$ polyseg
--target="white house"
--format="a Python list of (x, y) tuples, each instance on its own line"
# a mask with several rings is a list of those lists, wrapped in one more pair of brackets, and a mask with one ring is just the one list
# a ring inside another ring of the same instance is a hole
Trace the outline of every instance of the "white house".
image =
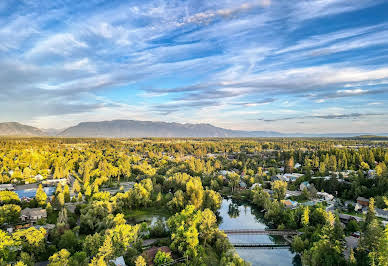
[(60, 179), (49, 179), (42, 181), (42, 184), (48, 186), (55, 186), (60, 183), (62, 185), (66, 185), (67, 183), (67, 178), (62, 178)]
[(376, 171), (374, 170), (368, 170), (367, 174), (369, 178), (372, 178), (376, 176)]
[(4, 190), (12, 191), (14, 190), (14, 186), (11, 184), (0, 184), (0, 191), (6, 191)]
[(35, 176), (35, 180), (38, 181), (38, 182), (43, 180), (45, 178), (41, 175), (39, 174)]
[(284, 174), (284, 178), (288, 180), (287, 181), (295, 182), (293, 181), (295, 181), (302, 176), (304, 175), (302, 174), (296, 173), (293, 173), (289, 174)]
[(334, 198), (334, 196), (328, 193), (324, 192), (317, 192), (317, 196), (318, 196), (325, 199), (325, 201), (332, 201)]

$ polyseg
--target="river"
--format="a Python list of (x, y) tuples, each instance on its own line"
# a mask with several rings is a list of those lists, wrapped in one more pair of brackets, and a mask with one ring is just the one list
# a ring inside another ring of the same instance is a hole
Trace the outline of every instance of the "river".
[[(220, 216), (222, 219), (219, 228), (223, 230), (240, 229), (265, 229), (267, 227), (263, 220), (263, 214), (246, 204), (228, 199), (224, 199), (220, 211)], [(237, 253), (245, 260), (249, 262), (253, 265), (267, 266), (280, 265), (278, 266), (289, 265), (300, 265), (294, 252), (293, 254), (290, 249), (271, 249), (249, 248), (236, 248)], [(281, 237), (276, 238), (266, 235), (232, 235), (228, 237), (232, 243), (272, 243), (282, 241)]]

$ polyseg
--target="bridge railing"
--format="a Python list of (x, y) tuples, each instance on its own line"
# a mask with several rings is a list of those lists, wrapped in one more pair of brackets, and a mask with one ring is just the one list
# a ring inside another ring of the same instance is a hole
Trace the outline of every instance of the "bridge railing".
[(268, 230), (262, 229), (228, 229), (230, 230), (225, 230), (223, 231), (227, 234), (259, 234), (278, 235), (297, 235), (298, 233), (298, 231), (292, 230), (285, 230), (267, 229)]

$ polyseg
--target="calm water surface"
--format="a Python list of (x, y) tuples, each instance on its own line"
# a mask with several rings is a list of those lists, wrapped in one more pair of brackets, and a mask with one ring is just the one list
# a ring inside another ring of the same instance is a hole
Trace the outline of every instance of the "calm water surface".
[[(229, 199), (224, 199), (220, 211), (220, 215), (222, 218), (219, 228), (224, 230), (231, 229), (265, 229), (267, 227), (262, 219), (263, 215), (259, 212), (248, 205), (233, 201)], [(241, 257), (253, 265), (261, 265), (265, 266), (274, 265), (299, 265), (293, 262), (295, 255), (288, 249), (274, 249), (236, 248), (236, 250)], [(232, 235), (228, 237), (232, 243), (266, 243), (283, 242), (282, 238), (276, 238), (266, 235)]]

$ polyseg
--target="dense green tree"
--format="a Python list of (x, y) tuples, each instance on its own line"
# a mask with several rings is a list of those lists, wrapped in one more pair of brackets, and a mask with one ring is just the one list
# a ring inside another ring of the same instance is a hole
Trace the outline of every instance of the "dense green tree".
[(156, 254), (153, 263), (155, 264), (153, 265), (159, 266), (171, 263), (172, 261), (173, 263), (173, 259), (172, 259), (170, 254), (159, 250)]

